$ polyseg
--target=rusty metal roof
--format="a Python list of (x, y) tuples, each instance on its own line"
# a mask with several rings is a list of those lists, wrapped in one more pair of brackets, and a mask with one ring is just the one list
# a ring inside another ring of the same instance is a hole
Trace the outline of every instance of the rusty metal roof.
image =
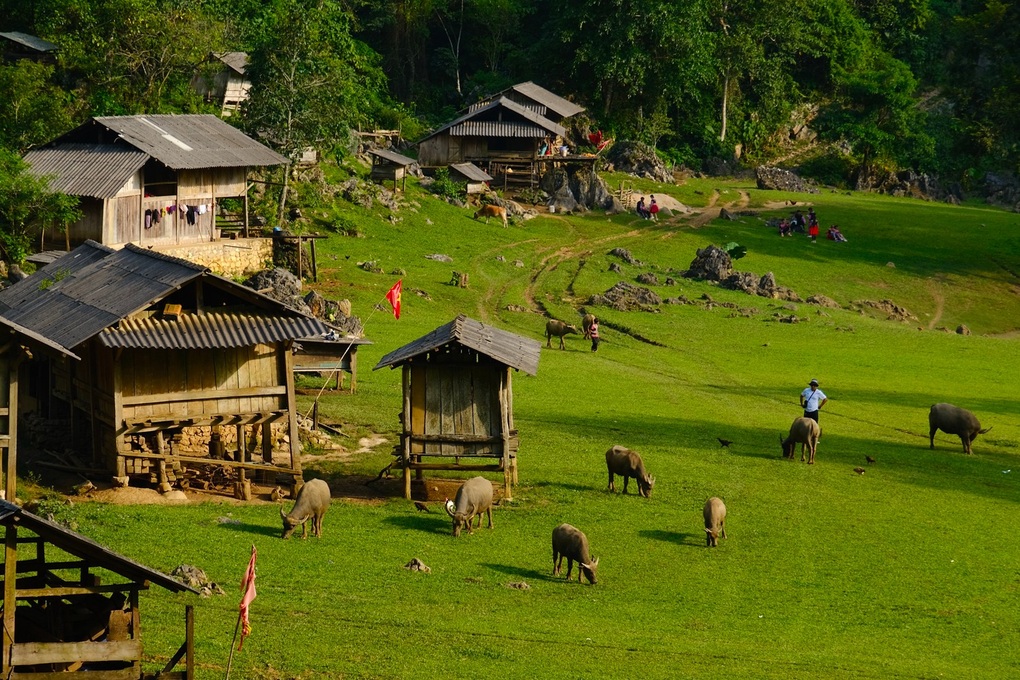
[(469, 162), (451, 164), (449, 167), (462, 175), (470, 181), (479, 181), (484, 182), (491, 181), (493, 178), (474, 164)]
[(0, 36), (28, 48), (43, 53), (58, 51), (58, 46), (53, 43), (32, 35), (15, 31), (10, 32), (0, 32)]
[(404, 363), (417, 356), (431, 352), (451, 343), (456, 343), (470, 348), (503, 364), (533, 375), (537, 373), (541, 347), (541, 342), (486, 325), (460, 314), (452, 321), (436, 329), (424, 336), (382, 357), (373, 370), (377, 370), (387, 366), (393, 368)]
[[(249, 337), (289, 339), (326, 332), (324, 324), (263, 295), (209, 272), (205, 267), (130, 244), (116, 251), (92, 241), (88, 242), (40, 269), (31, 276), (0, 292), (0, 317), (31, 330), (65, 348), (71, 349), (133, 315), (143, 311), (185, 285), (199, 278), (230, 293), (240, 301), (238, 307), (212, 310), (232, 313), (238, 308), (259, 310), (251, 313), (264, 319), (252, 322), (261, 328), (248, 331)], [(123, 342), (136, 342), (132, 346), (158, 347), (167, 341), (154, 325), (147, 334), (143, 328), (125, 336)], [(210, 341), (208, 323), (205, 337), (196, 330), (186, 342), (201, 342), (195, 338), (204, 337), (211, 346), (234, 346), (214, 343), (238, 342), (240, 336), (227, 328), (218, 328)], [(103, 343), (113, 342), (104, 336)], [(186, 344), (174, 347), (191, 347)]]
[(24, 159), (29, 165), (31, 174), (37, 177), (48, 176), (50, 190), (70, 195), (100, 198), (113, 198), (133, 174), (143, 166), (149, 157), (146, 153), (120, 145), (105, 144), (93, 145), (72, 143), (53, 147), (31, 150), (25, 154)]
[(6, 528), (15, 526), (26, 529), (63, 551), (84, 560), (89, 564), (108, 570), (132, 581), (141, 583), (151, 582), (173, 592), (190, 592), (198, 595), (198, 591), (158, 571), (152, 569), (108, 549), (93, 540), (25, 510), (7, 501), (0, 500), (0, 523)]
[(370, 149), (368, 153), (400, 166), (408, 166), (418, 162), (408, 157), (387, 149)]
[[(482, 107), (472, 111), (438, 129), (419, 141), (424, 141), (448, 130), (451, 135), (458, 136), (518, 137), (543, 137), (550, 133), (562, 136), (566, 136), (566, 130), (560, 125), (505, 97), (500, 97)], [(511, 114), (509, 118), (502, 116), (506, 111)], [(491, 115), (497, 115), (498, 119), (492, 120)]]
[(103, 330), (99, 335), (99, 340), (104, 346), (113, 348), (178, 349), (226, 349), (282, 342), (321, 333), (325, 325), (310, 317), (300, 316), (286, 317), (254, 310), (247, 312), (207, 312), (202, 314), (184, 313), (176, 321), (153, 317), (141, 319), (123, 319), (116, 326)]

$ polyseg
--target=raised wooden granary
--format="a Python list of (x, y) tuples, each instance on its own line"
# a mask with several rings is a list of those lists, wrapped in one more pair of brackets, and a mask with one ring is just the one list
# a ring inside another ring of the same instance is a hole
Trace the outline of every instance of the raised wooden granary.
[(517, 474), (518, 432), (514, 423), (512, 375), (515, 369), (531, 375), (537, 374), (541, 343), (491, 326), (460, 315), (451, 322), (384, 356), (374, 369), (402, 366), (401, 440), (395, 452), (403, 472), (405, 498), (411, 498), (411, 470), (420, 480), (425, 470), (491, 471), (503, 473), (505, 498), (510, 498)]

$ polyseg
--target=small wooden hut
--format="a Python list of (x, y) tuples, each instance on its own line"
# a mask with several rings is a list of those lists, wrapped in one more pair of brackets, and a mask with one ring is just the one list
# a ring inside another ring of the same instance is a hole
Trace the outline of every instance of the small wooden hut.
[(193, 87), (208, 103), (215, 103), (221, 106), (221, 116), (226, 118), (239, 109), (241, 105), (248, 97), (251, 85), (245, 74), (248, 63), (248, 54), (244, 52), (217, 52), (209, 55), (207, 61), (213, 65), (209, 72), (196, 75), (191, 82)]
[(58, 45), (32, 35), (16, 31), (10, 32), (0, 32), (0, 53), (4, 61), (12, 63), (24, 59), (47, 64), (55, 64), (58, 50)]
[(451, 176), (453, 180), (461, 184), (466, 184), (466, 194), (469, 195), (483, 193), (488, 189), (488, 183), (494, 178), (472, 163), (465, 162), (453, 164), (449, 166)]
[(417, 161), (390, 150), (384, 149), (371, 149), (368, 153), (372, 156), (373, 162), (370, 178), (381, 183), (388, 180), (393, 182), (393, 190), (397, 191), (397, 181), (401, 181), (401, 192), (406, 188), (406, 177), (408, 173), (408, 168)]
[[(142, 672), (143, 653), (139, 593), (153, 583), (173, 592), (198, 592), (172, 578), (108, 550), (92, 540), (5, 501), (0, 501), (0, 520), (5, 532), (5, 547), (2, 648), (0, 655), (0, 672), (3, 678), (47, 680), (74, 672), (85, 680), (145, 680), (156, 677)], [(159, 675), (159, 679), (190, 680), (194, 677), (193, 612), (190, 605), (186, 609), (184, 643)], [(184, 670), (173, 670), (183, 659)]]
[(111, 473), (126, 482), (130, 476), (157, 483), (165, 490), (175, 484), (185, 487), (195, 472), (203, 488), (213, 474), (216, 483), (234, 483), (235, 493), (246, 499), (250, 490), (249, 476), (274, 485), (281, 476), (298, 485), (301, 479), (300, 448), (294, 392), (291, 345), (296, 338), (317, 336), (328, 331), (323, 323), (230, 280), (212, 274), (207, 268), (130, 244), (117, 251), (89, 241), (0, 293), (0, 321), (15, 331), (43, 339), (64, 354), (55, 358), (42, 354), (21, 362), (13, 378), (21, 388), (11, 390), (17, 414), (41, 424), (57, 451), (72, 450), (80, 454), (81, 468)]
[(404, 496), (411, 498), (411, 470), (420, 480), (424, 470), (503, 471), (506, 498), (511, 498), (511, 485), (515, 482), (519, 440), (513, 417), (512, 370), (521, 370), (533, 376), (537, 373), (541, 344), (537, 341), (489, 326), (461, 315), (451, 322), (384, 356), (374, 369), (402, 366), (403, 404), (401, 415), (402, 435), (394, 454), (403, 468)]

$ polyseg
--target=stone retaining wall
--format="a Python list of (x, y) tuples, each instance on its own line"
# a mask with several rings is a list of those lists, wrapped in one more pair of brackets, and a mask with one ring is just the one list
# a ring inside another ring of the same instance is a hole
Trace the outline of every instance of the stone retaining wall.
[(215, 273), (226, 277), (247, 276), (268, 267), (272, 267), (273, 253), (273, 238), (239, 238), (235, 239), (222, 239), (212, 242), (153, 247), (160, 253), (179, 258), (207, 267)]

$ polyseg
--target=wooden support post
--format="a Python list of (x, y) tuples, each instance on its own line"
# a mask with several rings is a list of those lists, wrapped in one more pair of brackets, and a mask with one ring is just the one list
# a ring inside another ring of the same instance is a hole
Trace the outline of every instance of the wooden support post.
[(317, 268), (316, 251), (316, 247), (315, 243), (316, 239), (312, 238), (314, 239), (310, 239), (311, 266), (312, 270), (312, 278), (313, 282), (317, 282)]
[(280, 368), (282, 372), (281, 379), (285, 380), (289, 430), (290, 465), (291, 469), (301, 471), (299, 428), (297, 418), (297, 411), (293, 373), (293, 357), (291, 349), (292, 342), (283, 344), (283, 364)]
[[(7, 430), (6, 465), (3, 470), (4, 478), (4, 498), (9, 502), (13, 503), (16, 497), (17, 481), (16, 465), (17, 461), (18, 429), (18, 412), (19, 374), (22, 354), (19, 346), (15, 345), (8, 350), (8, 370), (9, 374), (7, 408)], [(11, 602), (12, 611), (15, 603)]]
[(194, 652), (194, 609), (193, 605), (186, 605), (186, 618), (185, 625), (186, 631), (185, 680), (194, 680), (195, 665)]
[(8, 677), (12, 670), (12, 655), (15, 637), (16, 582), (17, 578), (17, 524), (13, 522), (6, 528), (5, 545), (3, 621), (2, 642), (2, 661), (0, 661), (0, 673), (4, 678)]
[(272, 424), (267, 422), (261, 424), (262, 436), (262, 454), (264, 463), (271, 464), (273, 456), (273, 447)]
[(511, 388), (510, 379), (511, 368), (507, 366), (502, 380), (499, 397), (502, 433), (502, 458), (504, 477), (504, 498), (512, 501), (512, 474), (510, 452), (510, 426), (511, 420), (508, 414), (510, 406), (508, 394)]
[[(164, 494), (171, 490), (171, 486), (169, 482), (166, 468), (167, 462), (164, 457), (156, 461), (158, 465), (159, 491)], [(157, 453), (161, 456), (165, 456), (165, 443), (162, 430), (156, 432), (155, 436)]]
[(402, 392), (403, 396), (402, 425), (403, 434), (401, 443), (402, 447), (404, 491), (405, 499), (411, 499), (411, 480), (410, 473), (411, 451), (412, 415), (411, 394), (410, 375), (411, 371), (409, 366), (405, 364), (402, 368)]
[[(235, 492), (235, 496), (241, 500), (247, 501), (251, 500), (252, 495), (250, 482), (247, 478), (247, 473), (244, 467), (238, 467), (238, 483)], [(244, 424), (236, 424), (237, 451), (236, 457), (238, 462), (242, 464), (246, 463), (247, 455), (244, 437)]]

